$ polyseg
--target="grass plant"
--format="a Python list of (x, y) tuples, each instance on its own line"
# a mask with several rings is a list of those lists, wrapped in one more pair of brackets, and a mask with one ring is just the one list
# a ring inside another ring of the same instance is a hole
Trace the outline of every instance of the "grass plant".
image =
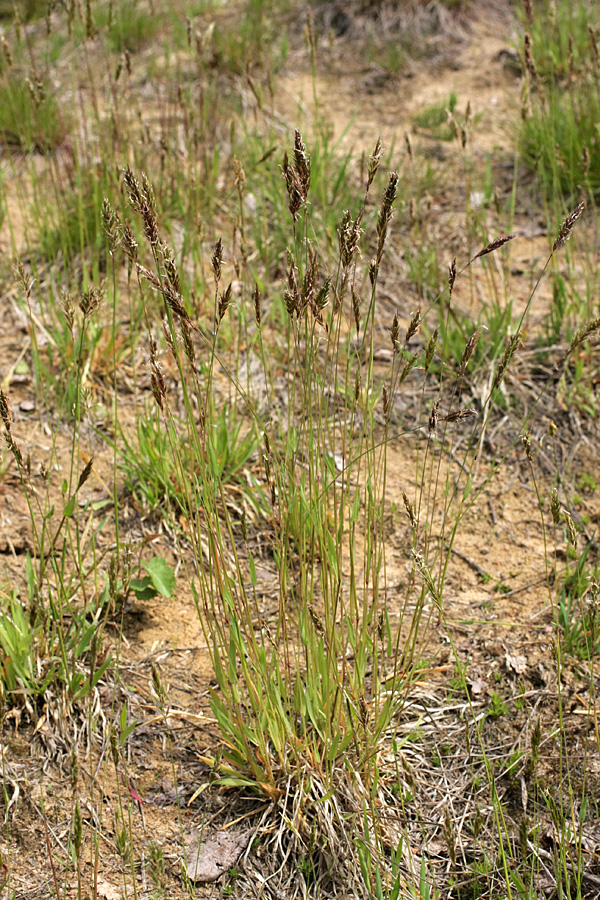
[[(583, 126), (584, 113), (593, 122), (595, 10), (556, 4), (556, 21), (542, 29), (539, 5), (524, 4), (527, 109), (521, 150), (538, 167), (557, 225), (526, 289), (512, 255), (520, 208), (518, 175), (501, 202), (489, 158), (481, 172), (469, 111), (457, 118), (455, 96), (415, 122), (439, 140), (454, 138), (452, 179), (443, 177), (407, 139), (401, 157), (377, 140), (371, 153), (347, 152), (316, 105), (310, 139), (281, 120), (274, 77), (289, 51), (304, 58), (317, 97), (320, 57), (312, 13), (306, 19), (306, 41), (285, 23), (293, 5), (255, 0), (235, 5), (89, 2), (13, 13), (0, 79), (7, 99), (0, 107), (6, 245), (18, 259), (0, 268), (21, 345), (6, 343), (9, 362), (0, 375), (0, 418), (4, 438), (0, 490), (12, 498), (0, 611), (0, 713), (6, 826), (0, 851), (8, 895), (16, 899), (26, 874), (21, 858), (22, 784), (44, 839), (43, 879), (55, 897), (110, 897), (115, 877), (126, 896), (201, 896), (188, 868), (185, 832), (190, 824), (232, 835), (247, 824), (252, 833), (221, 890), (232, 898), (257, 889), (283, 896), (434, 900), (447, 897), (533, 900), (550, 886), (557, 896), (584, 900), (597, 883), (588, 835), (597, 751), (598, 594), (592, 511), (597, 473), (572, 474), (573, 458), (593, 428), (598, 317), (594, 302), (596, 251), (584, 246), (595, 217), (594, 146)], [(514, 611), (525, 592), (516, 561), (497, 571), (496, 544), (516, 537), (508, 495), (521, 497), (546, 604), (521, 622)], [(163, 779), (165, 765), (173, 784), (175, 816), (153, 805), (135, 777)], [(144, 648), (138, 630), (163, 618), (180, 629)], [(210, 670), (187, 688), (192, 656), (204, 643)], [(460, 227), (441, 212), (440, 198), (460, 199)], [(517, 625), (527, 632), (527, 658), (511, 649)], [(582, 436), (564, 447), (553, 416)], [(551, 299), (545, 314), (534, 315), (549, 282)], [(20, 727), (28, 745), (16, 762)]]

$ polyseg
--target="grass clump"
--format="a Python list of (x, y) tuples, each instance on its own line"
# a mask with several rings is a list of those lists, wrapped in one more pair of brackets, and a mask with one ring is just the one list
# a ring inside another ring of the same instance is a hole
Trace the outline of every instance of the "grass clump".
[(0, 139), (7, 146), (46, 153), (58, 147), (64, 141), (66, 132), (64, 120), (56, 99), (48, 84), (31, 78), (10, 75), (4, 77), (0, 83)]
[(598, 86), (600, 82), (600, 63), (598, 29), (600, 22), (597, 4), (584, 2), (571, 3), (560, 0), (555, 3), (525, 4), (522, 19), (525, 31), (522, 48), (523, 69), (525, 80), (522, 114), (521, 147), (524, 158), (538, 172), (543, 190), (547, 197), (561, 206), (562, 197), (568, 205), (583, 189), (596, 196), (600, 188), (600, 149), (597, 138), (600, 121), (600, 106)]

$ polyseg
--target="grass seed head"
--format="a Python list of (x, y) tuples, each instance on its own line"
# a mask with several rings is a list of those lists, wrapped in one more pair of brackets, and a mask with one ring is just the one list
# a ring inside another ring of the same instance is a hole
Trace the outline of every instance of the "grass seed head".
[(468, 340), (465, 346), (459, 367), (459, 371), (458, 374), (461, 379), (464, 376), (468, 363), (473, 352), (480, 334), (480, 329), (477, 329)]
[(579, 346), (592, 334), (600, 329), (600, 318), (593, 319), (588, 324), (577, 331), (572, 340), (568, 351), (571, 352)]
[(376, 261), (378, 266), (381, 261), (387, 234), (388, 226), (392, 216), (394, 204), (397, 196), (398, 180), (398, 172), (391, 172), (389, 176), (388, 183), (379, 213), (377, 224), (377, 229), (378, 245)]
[(435, 436), (437, 428), (438, 416), (439, 401), (435, 401), (433, 405), (429, 419), (428, 426), (428, 435), (429, 439)]
[(164, 378), (160, 366), (158, 358), (158, 347), (155, 339), (151, 335), (150, 340), (151, 383), (151, 387), (154, 398), (161, 411), (163, 411), (163, 405), (166, 398), (166, 388)]
[(353, 221), (349, 211), (345, 211), (338, 229), (340, 252), (340, 258), (345, 269), (349, 269), (354, 261), (356, 256), (359, 252), (360, 238), (363, 232), (361, 226), (363, 214), (362, 208), (354, 221)]
[(0, 38), (0, 44), (3, 56), (7, 67), (10, 68), (13, 62), (12, 54), (9, 46), (3, 34)]
[(488, 244), (473, 257), (473, 261), (497, 250), (516, 237), (516, 234), (507, 234), (496, 239)]
[(567, 528), (567, 540), (575, 550), (577, 548), (578, 538), (578, 532), (572, 517), (568, 511), (564, 511), (564, 517)]
[(451, 298), (454, 286), (456, 278), (457, 272), (456, 261), (455, 257), (449, 267), (448, 283), (449, 287), (449, 294)]
[(526, 70), (535, 85), (536, 89), (541, 97), (544, 97), (543, 85), (535, 63), (532, 50), (533, 42), (530, 34), (526, 33), (524, 36), (524, 58)]
[(191, 335), (191, 327), (188, 319), (181, 318), (179, 322), (180, 331), (185, 354), (193, 368), (195, 365), (195, 350)]
[(128, 259), (130, 268), (137, 262), (138, 256), (138, 244), (130, 224), (127, 221), (123, 227), (122, 240), (122, 246)]
[(286, 308), (291, 318), (299, 317), (301, 309), (301, 301), (298, 283), (298, 270), (296, 266), (294, 257), (290, 253), (289, 260), (288, 276), (287, 285), (283, 297)]
[(419, 309), (414, 313), (413, 313), (408, 325), (405, 337), (405, 345), (407, 345), (416, 333), (421, 323), (422, 319), (421, 314), (421, 310)]
[(553, 522), (555, 526), (559, 526), (560, 520), (561, 508), (557, 488), (553, 488), (551, 492), (550, 501), (550, 505)]
[(105, 196), (102, 205), (102, 210), (101, 214), (103, 230), (109, 246), (111, 254), (115, 252), (121, 240), (121, 231), (119, 218), (109, 201)]
[(560, 231), (553, 245), (552, 252), (553, 253), (564, 245), (568, 241), (570, 237), (576, 222), (581, 216), (585, 208), (585, 203), (582, 201), (570, 215), (566, 217), (562, 224)]
[(79, 307), (85, 319), (90, 318), (99, 307), (104, 296), (104, 292), (102, 288), (97, 286), (93, 286), (89, 289), (81, 293), (79, 303)]
[(403, 383), (406, 379), (412, 370), (418, 359), (418, 354), (413, 354), (406, 362), (398, 378), (397, 387)]
[(443, 418), (450, 423), (456, 421), (462, 420), (473, 417), (477, 415), (477, 411), (472, 408), (463, 408), (456, 410), (449, 413)]
[(436, 328), (428, 343), (425, 356), (425, 371), (428, 372), (434, 357), (437, 344), (439, 330)]
[(163, 263), (166, 276), (169, 283), (175, 292), (179, 293), (181, 289), (179, 272), (177, 268), (172, 250), (168, 246), (163, 244), (162, 249)]
[(391, 341), (393, 350), (395, 355), (399, 351), (400, 347), (399, 336), (399, 316), (396, 311), (392, 324), (391, 331)]
[(216, 284), (218, 285), (222, 274), (223, 252), (223, 247), (222, 238), (219, 238), (216, 243), (211, 259), (211, 263)]
[(80, 475), (78, 480), (77, 491), (81, 489), (89, 478), (91, 474), (93, 465), (93, 456), (85, 466)]
[(507, 341), (504, 353), (498, 365), (492, 387), (492, 391), (499, 387), (502, 382), (507, 369), (516, 351), (517, 347), (521, 340), (522, 333), (519, 329), (512, 338)]
[(407, 514), (408, 518), (413, 529), (417, 530), (416, 529), (418, 525), (418, 521), (416, 516), (414, 510), (413, 506), (408, 496), (404, 490), (402, 490), (402, 496), (404, 504)]
[(522, 435), (521, 441), (528, 461), (533, 466), (533, 455), (531, 442), (531, 438), (529, 432)]
[(71, 335), (73, 335), (75, 312), (71, 293), (64, 288), (61, 291), (60, 306), (68, 326)]
[(4, 391), (0, 389), (0, 417), (2, 420), (6, 430), (10, 435), (13, 419), (13, 414), (11, 405), (8, 396)]
[(310, 189), (311, 177), (311, 162), (300, 132), (297, 128), (295, 131), (294, 158), (295, 168), (299, 178), (302, 189), (303, 198), (303, 202), (307, 203), (308, 194)]
[(299, 178), (294, 168), (289, 162), (287, 151), (284, 155), (282, 167), (282, 177), (284, 178), (288, 195), (288, 208), (294, 222), (297, 222), (298, 214), (303, 205), (303, 196)]
[(361, 304), (362, 300), (359, 292), (355, 289), (355, 285), (352, 284), (351, 292), (352, 300), (352, 307), (357, 333), (358, 335), (360, 332), (360, 312)]
[(322, 286), (316, 295), (314, 303), (316, 310), (320, 313), (328, 303), (332, 282), (331, 276), (328, 276), (325, 280)]
[(259, 284), (255, 284), (253, 295), (254, 308), (257, 327), (260, 328), (261, 326), (261, 308), (260, 293), (258, 285)]
[(367, 172), (367, 191), (369, 190), (377, 172), (380, 162), (383, 147), (381, 138), (379, 137), (373, 152), (370, 157)]
[(232, 300), (232, 285), (230, 282), (225, 291), (222, 292), (219, 297), (217, 321), (217, 325), (219, 326), (231, 304)]

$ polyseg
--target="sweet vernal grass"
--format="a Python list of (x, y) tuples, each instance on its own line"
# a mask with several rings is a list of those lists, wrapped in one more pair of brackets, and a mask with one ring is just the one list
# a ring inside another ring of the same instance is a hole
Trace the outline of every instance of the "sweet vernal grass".
[[(121, 477), (137, 514), (160, 516), (171, 531), (200, 616), (214, 668), (211, 702), (220, 737), (202, 754), (211, 771), (197, 785), (198, 796), (213, 785), (267, 802), (276, 863), (302, 873), (304, 889), (315, 896), (338, 890), (384, 899), (434, 897), (450, 886), (492, 896), (534, 898), (541, 865), (541, 838), (524, 816), (515, 831), (457, 646), (449, 643), (473, 726), (467, 735), (483, 761), (491, 830), (478, 838), (481, 863), (460, 862), (460, 825), (446, 809), (441, 827), (450, 868), (440, 874), (424, 849), (416, 860), (408, 829), (419, 778), (408, 765), (398, 724), (426, 664), (432, 627), (452, 634), (446, 606), (447, 568), (467, 516), (515, 445), (490, 462), (483, 444), (499, 410), (509, 408), (536, 286), (518, 318), (509, 304), (509, 266), (497, 266), (511, 235), (487, 241), (486, 214), (472, 209), (466, 225), (470, 260), (443, 265), (426, 227), (427, 203), (414, 198), (437, 176), (419, 171), (409, 139), (402, 162), (391, 173), (380, 141), (358, 167), (337, 149), (319, 118), (312, 149), (302, 136), (231, 127), (227, 153), (219, 136), (235, 104), (225, 78), (244, 70), (260, 108), (268, 92), (241, 63), (249, 53), (268, 67), (273, 24), (267, 4), (249, 4), (237, 42), (190, 19), (180, 30), (178, 49), (195, 74), (193, 80), (153, 59), (153, 77), (171, 76), (169, 92), (149, 111), (135, 89), (145, 46), (152, 35), (147, 8), (66, 4), (73, 46), (87, 49), (82, 66), (91, 95), (108, 97), (106, 109), (95, 103), (75, 136), (62, 107), (51, 122), (44, 118), (45, 80), (33, 81), (19, 120), (0, 128), (7, 154), (20, 146), (33, 196), (20, 186), (31, 213), (25, 246), (16, 246), (15, 295), (28, 320), (37, 399), (51, 428), (52, 446), (40, 480), (3, 386), (0, 409), (6, 446), (29, 506), (34, 538), (23, 591), (8, 592), (0, 620), (3, 710), (22, 704), (31, 716), (60, 708), (68, 744), (68, 724), (83, 708), (89, 742), (99, 723), (98, 686), (114, 683), (102, 773), (115, 770), (117, 789), (111, 832), (127, 890), (139, 890), (127, 745), (131, 731), (119, 669), (121, 621), (136, 566), (122, 518)], [(597, 578), (558, 465), (548, 503), (525, 413), (515, 432), (531, 471), (544, 528), (547, 590), (556, 632), (561, 787), (543, 792), (534, 775), (547, 736), (538, 724), (507, 769), (521, 771), (559, 836), (557, 851), (548, 867), (565, 895), (582, 896), (585, 849), (577, 808), (591, 793), (574, 778), (560, 677), (571, 654), (588, 667), (592, 705), (598, 636)], [(77, 795), (82, 786), (74, 762), (69, 769), (74, 799), (67, 857), (58, 865), (48, 818), (44, 818), (55, 893), (62, 896), (72, 867), (79, 894), (85, 895), (85, 863), (98, 883), (102, 824), (87, 827)], [(599, 321), (590, 304), (570, 303), (568, 329), (557, 305), (548, 327), (562, 346), (535, 399), (586, 363)], [(403, 222), (408, 271), (422, 300), (403, 324), (399, 315), (378, 319), (389, 244)], [(409, 526), (408, 585), (401, 596), (388, 579), (389, 523), (401, 515)], [(459, 311), (455, 290), (478, 266), (484, 266), (491, 302), (477, 323)], [(100, 517), (87, 496), (95, 482), (92, 435), (112, 448), (110, 502)], [(549, 239), (549, 261), (542, 270), (557, 279), (567, 243), (583, 211), (578, 193)], [(400, 432), (415, 445), (415, 464), (401, 485), (390, 484), (390, 456)], [(24, 82), (25, 31), (5, 55), (0, 77), (11, 91)], [(155, 668), (151, 676), (160, 720), (170, 735), (171, 720), (165, 688)], [(474, 186), (469, 136), (458, 130), (466, 195)], [(564, 162), (593, 212), (594, 184), (584, 181), (572, 155)], [(258, 534), (277, 572), (276, 593), (264, 583)], [(123, 384), (132, 393), (136, 427), (122, 425)], [(547, 71), (535, 53), (534, 33), (530, 91), (535, 98), (535, 63), (543, 89)], [(151, 869), (164, 893), (164, 860), (153, 848)], [(109, 63), (106, 95), (92, 54)], [(160, 122), (155, 143), (143, 129), (149, 112)], [(559, 565), (562, 530), (568, 542), (568, 571)], [(307, 24), (313, 69), (316, 63), (315, 22)], [(487, 715), (502, 716), (503, 702), (497, 695)], [(380, 364), (381, 332), (387, 341), (388, 362)], [(390, 488), (402, 505), (390, 510)], [(57, 491), (52, 471), (63, 464)], [(585, 55), (573, 51), (573, 72)], [(468, 392), (477, 382), (479, 402)]]

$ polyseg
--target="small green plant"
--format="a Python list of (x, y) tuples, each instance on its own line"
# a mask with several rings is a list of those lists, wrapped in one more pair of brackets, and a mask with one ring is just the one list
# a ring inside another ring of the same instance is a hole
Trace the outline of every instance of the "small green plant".
[(148, 574), (142, 578), (129, 580), (129, 591), (134, 594), (138, 601), (148, 601), (160, 594), (163, 598), (170, 599), (173, 595), (176, 580), (173, 569), (167, 564), (165, 558), (155, 557), (146, 563), (143, 563), (143, 567)]
[(558, 613), (558, 625), (561, 632), (564, 652), (580, 659), (590, 659), (600, 653), (600, 608), (597, 583), (593, 581), (586, 590), (581, 593), (563, 587), (559, 596)]
[(166, 897), (167, 882), (163, 849), (158, 843), (152, 841), (149, 846), (149, 864), (150, 876), (155, 886), (156, 897)]
[(499, 718), (507, 713), (508, 709), (507, 704), (496, 690), (492, 690), (490, 694), (487, 711), (487, 717), (494, 719)]
[(450, 95), (447, 103), (433, 104), (425, 108), (413, 118), (413, 126), (416, 131), (422, 131), (434, 138), (444, 141), (452, 141), (455, 137), (455, 132), (449, 123), (449, 117), (453, 117), (456, 112), (458, 101), (457, 94), (453, 91)]
[[(138, 417), (136, 424), (137, 431), (135, 439), (122, 432), (121, 468), (126, 486), (143, 510), (152, 511), (159, 508), (171, 507), (176, 510), (185, 508), (187, 491), (199, 489), (202, 474), (189, 446), (178, 441), (175, 422), (166, 422), (150, 412), (145, 416)], [(264, 515), (267, 509), (264, 493), (258, 481), (246, 468), (256, 451), (257, 439), (255, 430), (243, 431), (243, 424), (232, 409), (226, 403), (221, 410), (211, 431), (208, 445), (211, 463), (220, 482), (225, 485), (235, 484), (255, 514)]]

